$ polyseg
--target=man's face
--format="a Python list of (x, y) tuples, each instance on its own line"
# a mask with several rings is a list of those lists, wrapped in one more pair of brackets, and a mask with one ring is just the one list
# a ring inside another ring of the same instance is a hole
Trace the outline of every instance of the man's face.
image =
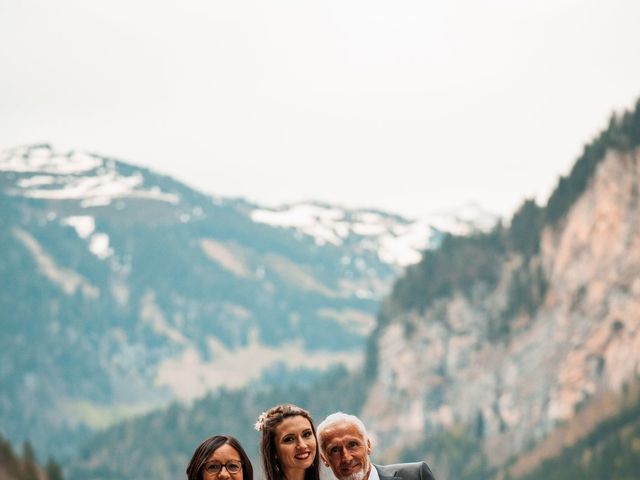
[(330, 466), (335, 476), (340, 480), (365, 480), (368, 476), (370, 468), (369, 455), (371, 451), (371, 444), (369, 439), (364, 437), (355, 424), (345, 421), (331, 425), (322, 432), (321, 439), (322, 453), (321, 457), (326, 466)]

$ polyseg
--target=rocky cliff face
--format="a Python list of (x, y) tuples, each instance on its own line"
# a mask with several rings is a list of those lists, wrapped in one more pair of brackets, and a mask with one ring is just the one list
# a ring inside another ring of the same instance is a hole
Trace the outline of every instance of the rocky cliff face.
[[(406, 310), (394, 315), (380, 330), (377, 342), (377, 373), (363, 416), (378, 444), (378, 449), (391, 459), (401, 450), (457, 424), (481, 425), (481, 437), (489, 460), (497, 466), (547, 435), (560, 423), (571, 418), (588, 399), (606, 391), (619, 391), (624, 384), (640, 374), (640, 150), (629, 152), (609, 151), (597, 167), (585, 191), (574, 203), (562, 221), (543, 229), (538, 253), (527, 259), (514, 253), (504, 255), (497, 286), (478, 282), (467, 295), (455, 292), (430, 304), (425, 310)], [(541, 271), (546, 285), (541, 304), (533, 314), (518, 313), (507, 319), (511, 332), (497, 340), (489, 327), (504, 318), (515, 273), (524, 267), (528, 272)]]

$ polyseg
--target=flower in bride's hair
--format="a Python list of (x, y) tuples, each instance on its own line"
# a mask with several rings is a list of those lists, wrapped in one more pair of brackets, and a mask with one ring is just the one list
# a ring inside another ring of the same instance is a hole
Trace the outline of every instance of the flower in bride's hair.
[(254, 428), (258, 431), (263, 431), (265, 426), (265, 423), (267, 418), (267, 414), (266, 412), (262, 412), (258, 418), (257, 422), (255, 423)]

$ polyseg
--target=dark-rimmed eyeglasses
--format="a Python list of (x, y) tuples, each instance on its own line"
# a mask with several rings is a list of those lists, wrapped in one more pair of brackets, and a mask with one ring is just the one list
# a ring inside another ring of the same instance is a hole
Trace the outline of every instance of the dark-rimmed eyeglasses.
[(231, 461), (224, 464), (213, 462), (208, 463), (204, 465), (204, 471), (208, 474), (213, 475), (218, 475), (221, 471), (224, 466), (229, 474), (234, 474), (239, 472), (242, 468), (242, 463), (238, 461)]

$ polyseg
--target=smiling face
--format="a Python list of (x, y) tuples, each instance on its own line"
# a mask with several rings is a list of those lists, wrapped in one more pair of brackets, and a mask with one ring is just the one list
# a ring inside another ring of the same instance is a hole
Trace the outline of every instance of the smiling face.
[(330, 466), (335, 476), (340, 480), (365, 480), (368, 476), (370, 469), (369, 455), (371, 451), (371, 444), (369, 439), (364, 437), (356, 425), (347, 421), (333, 424), (321, 432), (322, 459), (326, 465)]
[(280, 465), (287, 479), (301, 478), (304, 474), (304, 470), (312, 465), (316, 455), (317, 443), (309, 420), (300, 415), (285, 418), (275, 429), (275, 442), (276, 450)]

